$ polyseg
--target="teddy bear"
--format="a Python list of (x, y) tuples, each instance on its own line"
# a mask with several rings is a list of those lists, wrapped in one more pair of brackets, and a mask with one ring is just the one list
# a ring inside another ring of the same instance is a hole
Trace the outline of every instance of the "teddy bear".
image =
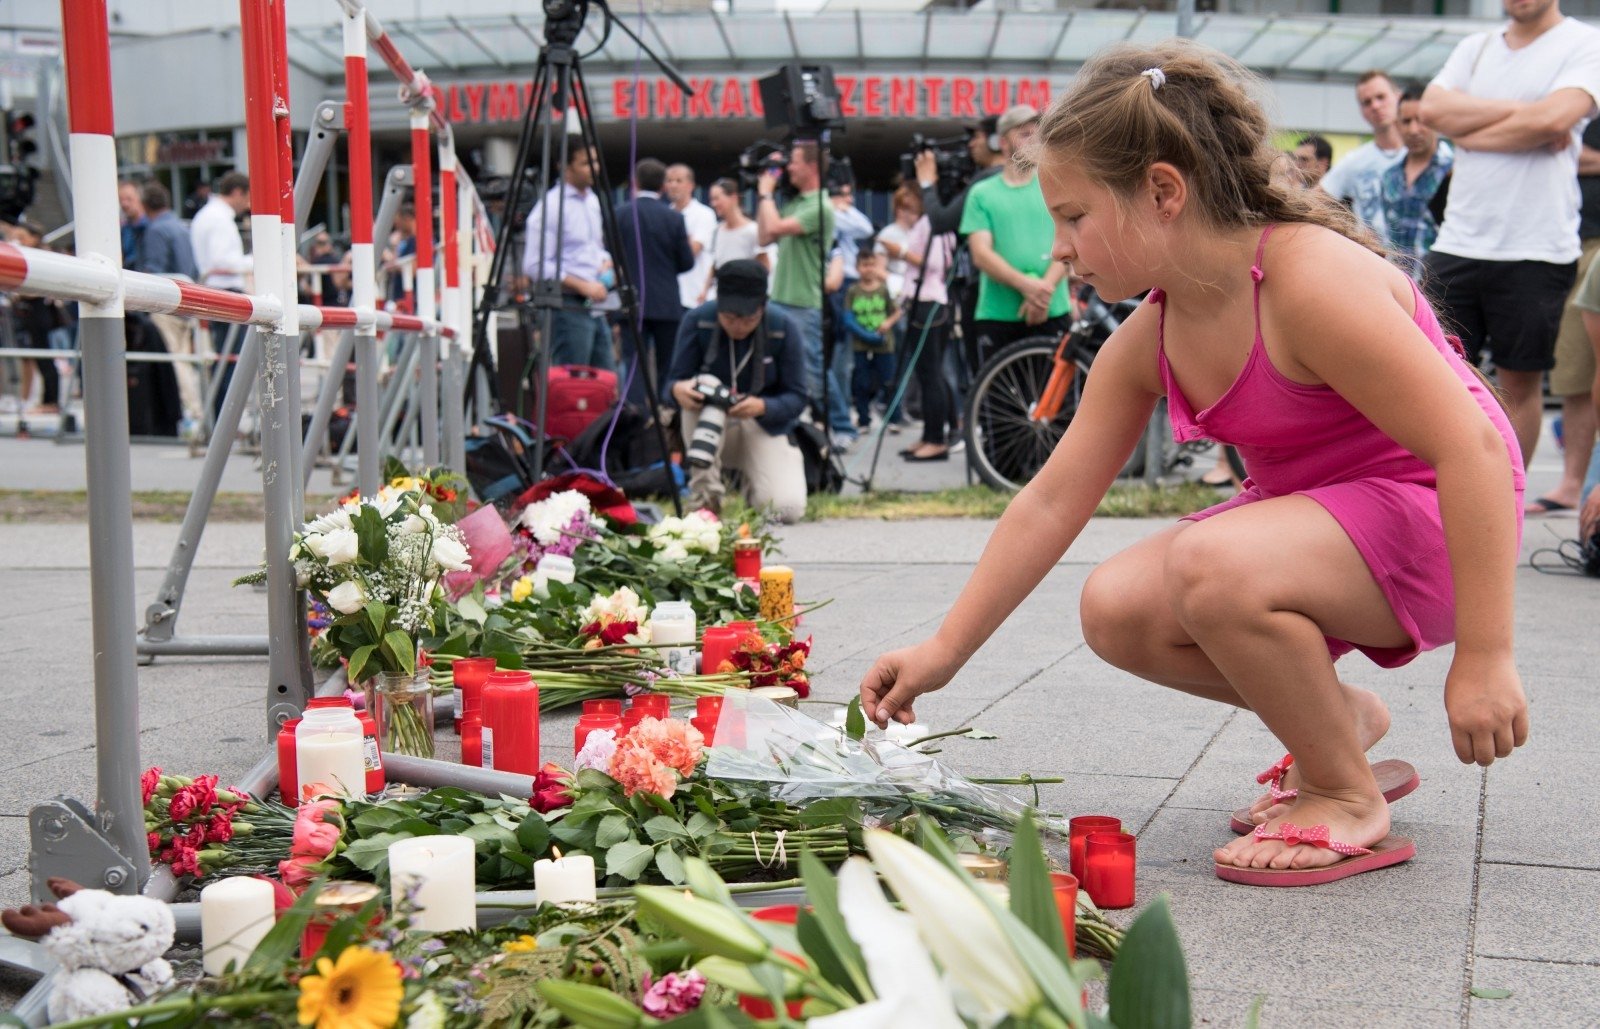
[(166, 903), (142, 896), (125, 896), (83, 887), (65, 878), (50, 878), (47, 885), (59, 903), (25, 906), (0, 912), (0, 923), (15, 936), (38, 938), (43, 949), (60, 964), (48, 1002), (48, 1012), (52, 1022), (107, 1015), (141, 1003), (174, 981), (171, 967), (163, 956), (174, 943), (175, 921)]

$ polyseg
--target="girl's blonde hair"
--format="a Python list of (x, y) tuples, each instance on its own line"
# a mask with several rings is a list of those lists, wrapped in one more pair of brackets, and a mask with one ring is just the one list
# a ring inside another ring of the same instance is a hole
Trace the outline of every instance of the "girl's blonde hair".
[(1324, 226), (1382, 255), (1385, 249), (1345, 206), (1320, 190), (1288, 188), (1272, 181), (1272, 166), (1280, 153), (1270, 144), (1268, 118), (1250, 93), (1260, 82), (1236, 61), (1204, 45), (1177, 39), (1150, 46), (1122, 44), (1103, 49), (1080, 70), (1067, 92), (1052, 103), (1025, 158), (1037, 163), (1045, 153), (1067, 157), (1120, 198), (1129, 198), (1144, 183), (1151, 164), (1165, 161), (1178, 169), (1188, 182), (1193, 210), (1218, 229), (1298, 222)]

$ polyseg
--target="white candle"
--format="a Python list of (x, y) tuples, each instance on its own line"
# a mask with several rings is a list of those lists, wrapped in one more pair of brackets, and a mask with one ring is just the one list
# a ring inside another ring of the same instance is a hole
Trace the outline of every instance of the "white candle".
[(268, 881), (245, 876), (236, 876), (210, 884), (201, 891), (201, 923), (204, 973), (208, 975), (221, 975), (230, 962), (241, 968), (259, 942), (275, 924), (274, 889)]
[(465, 837), (436, 835), (406, 839), (390, 844), (388, 855), (392, 902), (397, 911), (408, 891), (413, 893), (415, 907), (410, 920), (413, 928), (433, 932), (476, 928), (475, 887), (475, 842)]
[(663, 601), (653, 610), (648, 624), (652, 643), (662, 645), (658, 653), (663, 664), (681, 674), (695, 674), (696, 617), (692, 605), (679, 601)]
[(296, 745), (298, 783), (303, 787), (318, 783), (326, 783), (336, 791), (358, 798), (365, 798), (365, 756), (361, 734), (335, 732), (297, 736)]
[(584, 854), (560, 855), (558, 850), (555, 860), (543, 859), (534, 863), (535, 890), (540, 904), (555, 904), (596, 901), (595, 865), (592, 857)]

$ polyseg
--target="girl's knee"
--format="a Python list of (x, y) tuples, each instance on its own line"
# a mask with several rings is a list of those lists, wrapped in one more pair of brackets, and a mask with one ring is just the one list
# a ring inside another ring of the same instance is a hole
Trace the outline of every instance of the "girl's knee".
[(1126, 571), (1113, 562), (1097, 567), (1087, 578), (1080, 597), (1080, 622), (1085, 642), (1093, 652), (1112, 665), (1125, 668), (1141, 647), (1140, 639), (1147, 635), (1149, 618), (1142, 599), (1149, 585), (1131, 581)]
[(1164, 585), (1174, 612), (1180, 622), (1186, 626), (1219, 617), (1236, 617), (1239, 611), (1252, 603), (1255, 592), (1247, 544), (1230, 533), (1209, 530), (1209, 526), (1197, 525), (1175, 537), (1167, 551), (1163, 568)]

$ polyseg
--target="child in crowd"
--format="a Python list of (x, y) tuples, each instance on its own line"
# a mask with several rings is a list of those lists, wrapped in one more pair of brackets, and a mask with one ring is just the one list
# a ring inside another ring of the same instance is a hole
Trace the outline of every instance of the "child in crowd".
[(1102, 658), (1152, 682), (1254, 711), (1292, 754), (1262, 778), (1274, 791), (1239, 816), (1249, 834), (1213, 853), (1218, 877), (1274, 887), (1324, 882), (1409, 860), (1416, 846), (1391, 832), (1388, 802), (1415, 787), (1414, 773), (1376, 775), (1365, 754), (1389, 729), (1389, 710), (1374, 692), (1340, 683), (1333, 660), (1354, 648), (1390, 668), (1454, 640), (1458, 644), (1442, 692), (1458, 758), (1487, 765), (1527, 739), (1527, 707), (1512, 653), (1513, 591), (1524, 477), (1517, 441), (1498, 399), (1446, 338), (1429, 304), (1406, 275), (1379, 256), (1347, 210), (1315, 191), (1296, 191), (1273, 181), (1268, 123), (1239, 64), (1198, 44), (1174, 40), (1154, 47), (1117, 46), (1090, 62), (1040, 123), (1033, 156), (1057, 228), (1052, 254), (1109, 301), (1150, 294), (1098, 355), (1075, 419), (1049, 462), (1008, 507), (968, 584), (931, 640), (881, 656), (860, 685), (864, 708), (876, 722), (911, 721), (915, 699), (946, 684), (1049, 571), (1079, 534), (1142, 434), (1158, 398), (1166, 395), (1177, 439), (1209, 438), (1237, 446), (1250, 476), (1238, 497), (1192, 515), (1098, 566), (1083, 588), (1080, 611), (1085, 640)]
[(851, 341), (854, 358), (852, 389), (860, 430), (865, 433), (870, 427), (872, 402), (880, 392), (893, 387), (896, 367), (894, 327), (901, 313), (887, 286), (886, 261), (881, 248), (864, 242), (857, 256), (858, 281), (846, 291), (842, 312), (846, 331)]

